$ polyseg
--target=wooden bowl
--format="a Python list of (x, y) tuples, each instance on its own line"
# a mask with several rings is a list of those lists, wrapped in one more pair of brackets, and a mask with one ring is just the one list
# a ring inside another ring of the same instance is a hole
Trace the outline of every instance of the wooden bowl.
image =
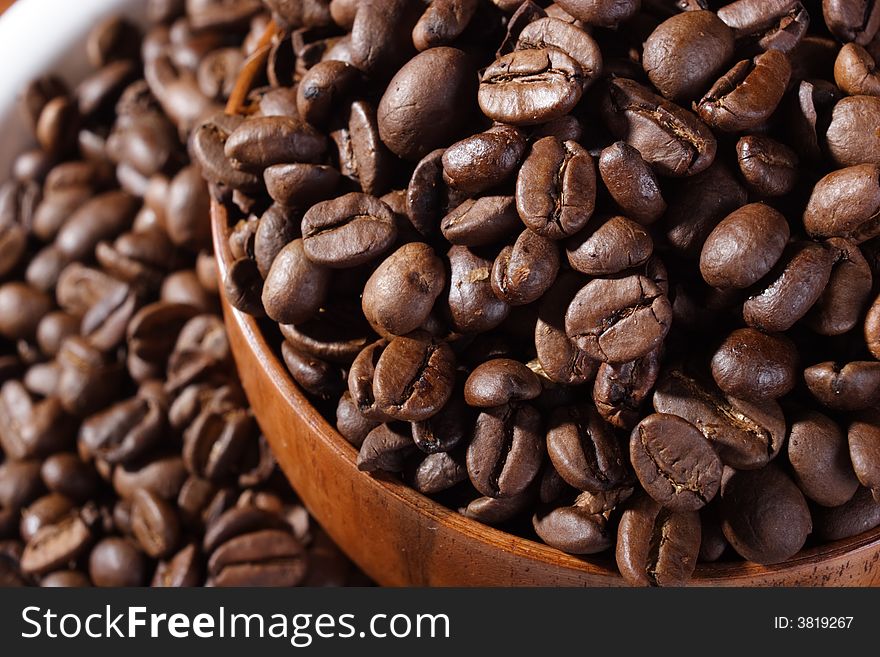
[[(379, 584), (397, 586), (624, 586), (611, 556), (580, 558), (473, 521), (435, 502), (390, 477), (367, 475), (356, 468), (357, 451), (321, 416), (295, 384), (281, 361), (270, 347), (255, 320), (224, 303), (223, 310), (232, 349), (247, 396), (280, 465), (307, 508), (347, 555)], [(767, 567), (741, 562), (702, 564), (697, 568), (692, 586), (880, 586), (880, 527), (859, 536), (806, 550), (783, 564)], [(221, 278), (231, 263), (227, 240), (229, 230), (226, 209), (216, 202), (212, 207), (212, 229)]]

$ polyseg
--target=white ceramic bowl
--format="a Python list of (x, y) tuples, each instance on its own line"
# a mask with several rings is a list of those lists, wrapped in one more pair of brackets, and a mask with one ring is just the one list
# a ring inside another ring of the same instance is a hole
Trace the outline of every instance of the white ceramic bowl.
[(21, 92), (31, 80), (48, 72), (57, 73), (73, 86), (90, 72), (85, 49), (85, 36), (101, 19), (117, 14), (122, 14), (141, 24), (144, 24), (145, 0), (18, 0), (0, 19), (0, 144), (0, 180), (5, 179), (16, 156), (33, 143), (33, 137), (18, 110), (17, 103)]

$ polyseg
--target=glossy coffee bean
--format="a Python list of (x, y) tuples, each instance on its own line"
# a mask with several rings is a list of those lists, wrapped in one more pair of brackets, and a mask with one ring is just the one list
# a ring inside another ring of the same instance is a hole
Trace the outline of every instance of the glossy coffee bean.
[(145, 552), (153, 558), (160, 558), (168, 555), (176, 548), (180, 532), (179, 521), (172, 506), (154, 493), (146, 490), (139, 490), (133, 495), (132, 506), (132, 530), (136, 539)]
[(738, 0), (720, 8), (717, 12), (718, 17), (734, 30), (734, 34), (738, 42), (749, 47), (764, 50), (778, 50), (784, 53), (791, 52), (802, 40), (810, 24), (810, 15), (800, 2), (789, 0), (777, 0), (769, 3), (764, 0)]
[(675, 511), (696, 511), (710, 502), (718, 492), (721, 482), (722, 464), (711, 445), (694, 425), (675, 415), (653, 414), (641, 421), (632, 432), (629, 447), (631, 461), (636, 475), (646, 492), (665, 508)]
[(593, 400), (599, 413), (606, 422), (619, 429), (631, 430), (638, 422), (642, 405), (651, 393), (659, 375), (661, 362), (659, 350), (655, 350), (642, 357), (632, 361), (617, 364), (603, 363), (599, 366), (592, 393)]
[(700, 516), (694, 512), (675, 512), (664, 508), (647, 495), (641, 494), (630, 499), (621, 518), (617, 534), (616, 561), (621, 574), (628, 583), (635, 586), (682, 586), (690, 579), (695, 569), (700, 546), (701, 534)]
[(826, 416), (814, 411), (799, 412), (792, 423), (787, 450), (794, 480), (805, 496), (825, 507), (836, 507), (846, 503), (852, 498), (859, 486), (850, 457), (846, 435), (836, 423)]
[(625, 458), (617, 438), (595, 410), (586, 405), (556, 408), (550, 417), (547, 435), (547, 450), (553, 466), (565, 482), (579, 490), (597, 493), (618, 487), (627, 477)]
[(803, 376), (808, 388), (814, 397), (823, 405), (833, 410), (854, 411), (863, 410), (873, 405), (880, 394), (880, 363), (872, 361), (858, 361), (842, 364), (832, 361), (828, 361), (805, 368)]
[(625, 216), (643, 225), (647, 225), (656, 221), (663, 215), (667, 208), (658, 180), (637, 149), (622, 141), (618, 141), (603, 150), (599, 156), (598, 167), (602, 181), (612, 197)]
[(725, 536), (735, 551), (748, 560), (762, 564), (775, 564), (789, 558), (800, 550), (812, 529), (812, 522), (809, 509), (801, 492), (791, 479), (773, 463), (757, 470), (727, 471), (721, 489), (721, 506), (722, 528)]
[(469, 195), (477, 195), (505, 181), (516, 171), (524, 156), (527, 146), (525, 136), (520, 130), (507, 126), (499, 126), (455, 143), (444, 151), (442, 159), (444, 181), (453, 188)]
[(262, 305), (267, 315), (272, 319), (284, 324), (300, 324), (312, 318), (324, 303), (331, 278), (331, 270), (321, 264), (315, 263), (307, 257), (304, 240), (297, 239), (292, 241), (280, 251), (273, 261), (262, 287)]
[(214, 586), (294, 586), (301, 582), (305, 575), (306, 565), (303, 547), (293, 535), (285, 531), (275, 530), (264, 530), (238, 536), (228, 541), (214, 551), (208, 562), (208, 573)]
[(794, 344), (783, 335), (766, 334), (751, 328), (736, 329), (727, 336), (713, 355), (711, 361), (712, 374), (716, 383), (723, 392), (734, 397), (756, 401), (779, 398), (789, 393), (796, 384), (798, 357)]
[(740, 171), (751, 189), (759, 195), (771, 197), (782, 196), (791, 192), (797, 182), (799, 161), (795, 152), (783, 143), (762, 135), (746, 135), (737, 142), (737, 159)]
[(603, 552), (611, 547), (612, 539), (605, 517), (599, 514), (591, 514), (588, 510), (575, 506), (557, 508), (546, 514), (536, 514), (533, 519), (533, 525), (536, 533), (547, 544), (570, 554), (594, 554)]
[(454, 330), (466, 333), (481, 333), (496, 327), (506, 319), (510, 311), (510, 306), (494, 294), (491, 283), (492, 262), (467, 247), (454, 245), (447, 254), (451, 270), (449, 296), (447, 303)]
[(368, 433), (359, 450), (357, 461), (357, 466), (359, 470), (367, 472), (401, 472), (405, 467), (407, 458), (414, 454), (417, 450), (410, 434), (409, 427), (401, 423), (383, 424), (376, 427)]
[(560, 265), (559, 248), (555, 242), (526, 228), (519, 236), (514, 244), (503, 248), (495, 260), (491, 275), (492, 289), (496, 296), (512, 306), (523, 306), (538, 300), (555, 281)]
[(566, 313), (565, 320), (566, 332), (576, 345), (596, 360), (615, 363), (630, 361), (645, 355), (659, 346), (669, 330), (672, 317), (672, 308), (667, 298), (652, 281), (643, 276), (635, 275), (620, 279), (595, 279), (582, 288), (574, 298)]
[(514, 196), (484, 196), (479, 198), (466, 200), (442, 218), (440, 229), (445, 239), (455, 245), (477, 247), (500, 243), (510, 235), (521, 228), (522, 223), (518, 214)]
[(524, 364), (510, 359), (492, 359), (481, 364), (468, 376), (464, 389), (464, 396), (468, 405), (483, 408), (499, 407), (509, 403), (534, 399), (540, 395), (542, 388), (538, 376)]
[(858, 323), (868, 303), (873, 281), (873, 274), (869, 264), (858, 247), (853, 242), (840, 238), (831, 238), (825, 243), (831, 248), (836, 250), (837, 256), (827, 285), (806, 320), (809, 326), (816, 332), (822, 335), (841, 335), (853, 329)]
[(777, 402), (770, 400), (754, 403), (723, 395), (720, 390), (677, 369), (671, 369), (662, 377), (654, 393), (653, 404), (656, 412), (676, 415), (695, 425), (714, 446), (724, 464), (740, 469), (752, 469), (764, 467), (780, 451), (786, 435), (786, 421)]
[(870, 489), (860, 487), (850, 501), (842, 505), (830, 508), (822, 507), (817, 508), (814, 513), (814, 524), (815, 534), (822, 540), (831, 541), (849, 538), (873, 529), (880, 525), (880, 503), (873, 497)]
[(880, 164), (880, 157), (876, 153), (880, 140), (874, 128), (880, 118), (880, 98), (873, 96), (851, 96), (840, 100), (834, 107), (829, 125), (825, 136), (831, 158), (840, 168), (861, 164)]
[(880, 225), (874, 218), (880, 210), (880, 164), (860, 164), (835, 171), (822, 178), (815, 186), (803, 216), (804, 226), (813, 238), (832, 237), (842, 237), (860, 243), (880, 234)]
[(566, 242), (566, 255), (572, 268), (582, 273), (592, 276), (608, 276), (643, 265), (653, 254), (653, 241), (649, 233), (639, 224), (625, 217), (617, 215), (601, 223), (595, 221)]
[(845, 93), (852, 96), (864, 95), (875, 96), (880, 96), (880, 74), (877, 70), (875, 61), (871, 54), (858, 44), (850, 42), (843, 45), (838, 54), (834, 66), (834, 79), (838, 87)]
[(593, 214), (596, 196), (595, 166), (591, 156), (582, 146), (572, 141), (563, 142), (551, 135), (535, 142), (518, 175), (516, 196), (517, 210), (524, 223), (534, 231), (551, 239), (561, 239), (575, 233), (583, 227)]
[(734, 33), (715, 13), (708, 11), (693, 11), (674, 15), (659, 25), (650, 35), (644, 45), (643, 65), (652, 83), (664, 96), (673, 100), (686, 100), (694, 98), (702, 92), (733, 54), (734, 46)]
[(860, 483), (875, 492), (880, 488), (880, 415), (875, 411), (866, 411), (856, 417), (849, 427), (848, 432), (849, 451), (855, 473)]
[(92, 549), (89, 558), (89, 574), (91, 582), (97, 587), (139, 587), (145, 584), (147, 572), (147, 564), (143, 553), (128, 540), (116, 537), (110, 537), (99, 541)]

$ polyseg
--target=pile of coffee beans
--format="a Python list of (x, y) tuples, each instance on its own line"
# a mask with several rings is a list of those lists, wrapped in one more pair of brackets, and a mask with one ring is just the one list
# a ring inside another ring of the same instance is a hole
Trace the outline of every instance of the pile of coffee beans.
[(208, 190), (197, 167), (190, 165), (184, 141), (201, 116), (221, 108), (243, 57), (239, 46), (251, 31), (259, 37), (267, 20), (256, 3), (242, 14), (243, 3), (189, 2), (186, 15), (180, 2), (149, 2), (154, 22), (147, 35), (118, 17), (99, 24), (88, 38), (87, 51), (95, 72), (72, 89), (53, 75), (33, 82), (23, 93), (23, 106), (39, 146), (15, 159), (13, 176), (0, 190), (0, 585), (58, 586), (342, 585), (363, 580), (307, 513), (278, 470), (238, 383), (220, 310), (216, 264), (211, 253)]
[(189, 145), (215, 196), (229, 207), (231, 268), (224, 289), (233, 306), (265, 320), (270, 335), (284, 336), (279, 352), (293, 377), (357, 449), (360, 469), (397, 473), (413, 487), (479, 521), (531, 536), (574, 555), (615, 551), (619, 570), (633, 584), (678, 585), (690, 579), (698, 562), (742, 558), (765, 565), (785, 561), (807, 545), (847, 538), (880, 524), (880, 4), (866, 1), (556, 0), (264, 0), (274, 19), (272, 41), (248, 53), (258, 73), (238, 115), (217, 115), (196, 128)]

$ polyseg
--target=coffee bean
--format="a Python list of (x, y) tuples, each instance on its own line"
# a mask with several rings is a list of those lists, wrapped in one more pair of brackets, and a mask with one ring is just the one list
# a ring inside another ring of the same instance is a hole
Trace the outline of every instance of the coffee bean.
[(617, 78), (608, 82), (608, 94), (602, 105), (603, 118), (613, 134), (638, 150), (642, 156), (659, 174), (676, 177), (694, 175), (706, 169), (714, 161), (717, 144), (710, 130), (693, 114), (653, 93), (645, 87), (631, 80)]
[(479, 492), (490, 497), (508, 498), (516, 496), (525, 491), (539, 473), (542, 464), (544, 451), (540, 414), (530, 405), (508, 405), (482, 411), (477, 419), (473, 437), (467, 449), (467, 469), (471, 482)]
[(439, 226), (443, 235), (451, 244), (475, 247), (494, 244), (502, 241), (522, 226), (517, 210), (514, 196), (485, 196), (475, 199), (468, 199), (445, 216)]
[(559, 249), (554, 241), (527, 229), (520, 234), (515, 243), (504, 248), (497, 257), (493, 265), (491, 276), (492, 289), (496, 296), (512, 306), (522, 306), (538, 300), (555, 281), (560, 265)]
[(602, 73), (602, 55), (598, 45), (588, 33), (571, 23), (556, 17), (542, 17), (529, 23), (522, 28), (516, 41), (516, 50), (554, 48), (566, 53), (579, 64), (582, 72), (584, 89), (590, 86)]
[(507, 498), (495, 498), (486, 496), (475, 499), (459, 512), (464, 516), (489, 525), (499, 525), (508, 521), (523, 513), (532, 500), (529, 492)]
[(541, 300), (535, 330), (535, 346), (538, 360), (546, 376), (554, 382), (571, 385), (578, 385), (590, 381), (595, 375), (598, 364), (588, 353), (580, 349), (567, 335), (565, 329), (565, 314), (572, 300), (583, 284), (582, 278), (572, 272), (563, 272)]
[(798, 414), (792, 423), (787, 450), (794, 480), (805, 495), (822, 506), (836, 507), (846, 503), (852, 498), (859, 486), (850, 457), (846, 437), (837, 424), (829, 418), (815, 411), (803, 411)]
[(506, 319), (510, 311), (510, 306), (493, 293), (490, 279), (493, 263), (464, 246), (453, 246), (447, 254), (451, 269), (448, 305), (454, 329), (465, 333), (480, 333), (496, 327)]
[(869, 0), (855, 4), (841, 0), (823, 0), (822, 7), (826, 25), (831, 32), (840, 39), (845, 42), (853, 41), (860, 45), (865, 45), (871, 42), (880, 27), (880, 5)]
[(677, 369), (670, 369), (660, 380), (654, 393), (653, 400), (654, 409), (659, 413), (676, 415), (696, 426), (713, 445), (724, 464), (739, 469), (753, 469), (762, 467), (778, 454), (786, 435), (786, 422), (779, 405), (771, 400), (754, 403), (723, 395), (720, 390)]
[(100, 587), (139, 587), (144, 585), (147, 573), (147, 566), (143, 553), (128, 540), (116, 537), (110, 537), (99, 541), (92, 549), (89, 559), (89, 576), (94, 585)]
[(644, 225), (650, 224), (656, 221), (663, 215), (667, 208), (656, 176), (636, 149), (621, 140), (601, 151), (598, 166), (602, 181), (615, 202), (626, 216)]
[(839, 88), (845, 93), (852, 96), (864, 95), (871, 96), (880, 96), (880, 74), (877, 70), (874, 58), (863, 47), (856, 43), (846, 43), (840, 50), (834, 65), (834, 79)]
[[(384, 143), (396, 156), (409, 160), (417, 160), (456, 137), (467, 114), (461, 108), (471, 107), (475, 88), (472, 78), (473, 69), (467, 55), (457, 48), (440, 47), (427, 50), (412, 59), (398, 71), (389, 84), (379, 104), (377, 112), (379, 132)], [(429, 85), (432, 92), (424, 93)]]
[(366, 194), (350, 193), (337, 199), (316, 204), (305, 215), (302, 222), (303, 246), (306, 257), (314, 263), (334, 268), (346, 268), (361, 265), (374, 259), (386, 251), (393, 243), (397, 233), (392, 213), (386, 205), (377, 199)]
[(200, 585), (201, 577), (198, 548), (194, 544), (190, 544), (177, 553), (171, 560), (160, 562), (155, 572), (151, 583), (152, 587), (192, 587)]
[(15, 340), (22, 339), (33, 339), (39, 322), (52, 308), (52, 301), (46, 294), (26, 284), (17, 282), (10, 282), (0, 286), (0, 335), (6, 338)]
[(645, 355), (661, 343), (669, 330), (672, 318), (672, 308), (667, 298), (652, 281), (641, 275), (634, 275), (620, 279), (595, 279), (582, 288), (574, 298), (566, 313), (565, 320), (566, 332), (576, 345), (596, 360), (615, 363), (630, 361)]
[(569, 239), (566, 244), (566, 253), (569, 263), (573, 269), (592, 276), (608, 276), (642, 265), (651, 257), (653, 250), (653, 241), (649, 233), (636, 222), (619, 215), (612, 217), (603, 223), (587, 227)]
[(674, 15), (662, 23), (651, 33), (644, 45), (643, 66), (653, 84), (664, 96), (673, 100), (687, 100), (697, 96), (732, 56), (734, 47), (734, 33), (715, 13), (708, 11), (693, 11)]
[(357, 461), (357, 466), (359, 470), (367, 472), (399, 472), (404, 469), (407, 458), (417, 451), (408, 427), (400, 422), (392, 424), (381, 424), (369, 432), (359, 450)]
[(840, 168), (861, 164), (880, 164), (880, 158), (877, 154), (877, 150), (880, 145), (880, 138), (877, 134), (876, 126), (880, 118), (880, 98), (873, 96), (851, 96), (841, 100), (835, 105), (826, 134), (826, 140), (831, 158)]
[(134, 535), (140, 545), (147, 554), (154, 558), (160, 558), (168, 555), (176, 548), (180, 532), (179, 521), (171, 505), (151, 491), (141, 489), (137, 491), (132, 498), (132, 515), (131, 522)]
[(93, 497), (98, 484), (96, 473), (91, 464), (86, 463), (71, 452), (58, 452), (48, 457), (42, 464), (40, 474), (47, 488), (51, 491), (65, 496), (77, 502), (84, 502)]
[(430, 454), (441, 452), (450, 452), (470, 438), (473, 427), (473, 419), (469, 410), (460, 395), (455, 394), (450, 400), (437, 414), (426, 420), (412, 424), (412, 435), (414, 444), (423, 452)]
[(741, 138), (736, 145), (739, 168), (751, 190), (760, 195), (772, 197), (785, 195), (792, 191), (797, 181), (799, 161), (795, 152), (782, 143), (762, 135), (749, 135)]
[(570, 507), (559, 507), (546, 514), (536, 514), (533, 519), (534, 530), (545, 543), (570, 554), (594, 554), (603, 552), (612, 546), (612, 538), (605, 517), (599, 514), (591, 514), (588, 510), (575, 506)]
[(225, 143), (225, 153), (235, 167), (248, 171), (261, 172), (271, 165), (294, 162), (319, 163), (326, 149), (326, 139), (313, 128), (307, 124), (288, 117), (255, 117), (246, 120), (230, 134)]
[(641, 421), (632, 432), (630, 442), (630, 457), (637, 477), (648, 494), (665, 508), (675, 511), (696, 511), (710, 502), (717, 493), (721, 483), (722, 464), (712, 447), (695, 426), (675, 415), (653, 414)]
[(617, 438), (594, 409), (586, 405), (578, 405), (558, 408), (551, 414), (547, 436), (547, 449), (551, 462), (563, 480), (578, 490), (597, 493), (617, 487), (628, 477), (624, 457)]
[(767, 565), (781, 562), (789, 558), (800, 550), (812, 528), (811, 516), (802, 493), (786, 474), (772, 463), (758, 470), (727, 471), (722, 483), (721, 494), (722, 529), (731, 546), (743, 557), (753, 562)]
[(451, 396), (455, 375), (455, 357), (447, 343), (438, 343), (419, 333), (404, 337), (395, 337), (384, 350), (375, 366), (373, 385), (377, 407), (385, 414), (395, 419), (414, 422), (424, 420), (439, 412)]
[(587, 24), (605, 27), (616, 27), (630, 19), (639, 9), (639, 2), (632, 0), (626, 0), (611, 2), (588, 0), (563, 0), (556, 4), (574, 18)]
[(880, 234), (880, 224), (876, 220), (877, 213), (880, 212), (880, 164), (860, 164), (835, 171), (822, 178), (815, 186), (803, 216), (804, 226), (812, 237), (842, 237), (860, 243)]
[(804, 370), (804, 379), (812, 395), (823, 405), (834, 410), (856, 411), (866, 409), (872, 405), (880, 392), (880, 364), (872, 361), (857, 361), (844, 364), (829, 361), (811, 366)]
[(86, 588), (93, 585), (86, 574), (79, 571), (69, 570), (61, 570), (50, 573), (40, 580), (40, 587), (59, 588)]
[(860, 483), (875, 493), (880, 490), (880, 417), (876, 411), (866, 411), (855, 418), (849, 427), (848, 432), (849, 451), (855, 473)]
[(818, 538), (828, 541), (834, 541), (852, 537), (874, 529), (880, 524), (880, 503), (873, 497), (870, 489), (860, 487), (852, 498), (845, 504), (833, 508), (819, 507), (814, 511), (814, 530)]
[(21, 510), (21, 517), (19, 529), (19, 534), (24, 541), (30, 541), (33, 537), (42, 527), (52, 525), (61, 520), (72, 512), (75, 506), (70, 499), (57, 493), (51, 493), (37, 499), (27, 507)]
[(480, 108), (486, 116), (493, 120), (514, 125), (532, 125), (547, 122), (567, 114), (580, 100), (584, 84), (584, 71), (576, 60), (555, 47), (515, 51), (499, 58), (483, 72), (480, 81), (478, 100)]
[(25, 547), (21, 560), (22, 571), (29, 575), (42, 575), (57, 569), (75, 560), (87, 550), (92, 540), (92, 532), (85, 520), (79, 513), (74, 512), (54, 524), (45, 526), (38, 530)]
[(712, 357), (711, 362), (712, 375), (716, 383), (723, 392), (731, 396), (758, 402), (765, 399), (776, 399), (789, 393), (795, 387), (798, 356), (794, 344), (783, 335), (766, 334), (751, 328), (743, 328), (734, 331), (726, 337)]
[(467, 138), (452, 145), (442, 154), (443, 175), (444, 181), (453, 188), (470, 195), (477, 195), (505, 181), (515, 172), (525, 154), (527, 144), (523, 133), (517, 129), (509, 126), (497, 126), (487, 131)]
[(404, 335), (417, 329), (424, 324), (437, 299), (445, 287), (446, 275), (443, 263), (435, 254), (429, 244), (414, 242), (403, 246), (385, 259), (370, 277), (364, 288), (362, 299), (363, 313), (368, 320), (381, 334)]
[(535, 399), (541, 392), (541, 385), (537, 376), (527, 367), (520, 362), (508, 359), (493, 359), (483, 363), (473, 370), (465, 383), (464, 396), (467, 403), (471, 406), (485, 408), (497, 407), (513, 402)]
[(214, 551), (208, 562), (208, 573), (214, 586), (295, 586), (303, 579), (306, 569), (304, 549), (298, 540), (288, 532), (277, 530), (264, 530), (238, 536), (228, 541)]
[(365, 5), (358, 4), (351, 27), (351, 63), (368, 75), (386, 78), (413, 54), (412, 32), (418, 20), (423, 7), (409, 0), (382, 0)]
[(828, 284), (807, 317), (807, 323), (816, 332), (822, 335), (842, 335), (856, 326), (868, 302), (872, 286), (873, 276), (870, 266), (857, 246), (850, 241), (840, 238), (831, 238), (827, 242), (830, 248), (837, 249), (838, 256), (834, 264)]
[(632, 361), (618, 364), (602, 363), (598, 369), (592, 395), (597, 410), (604, 420), (616, 428), (630, 430), (638, 423), (641, 408), (643, 403), (651, 393), (656, 382), (660, 371), (660, 354), (658, 349), (642, 357)]
[(304, 240), (298, 239), (291, 242), (280, 251), (274, 260), (262, 287), (262, 304), (268, 316), (276, 321), (286, 324), (297, 324), (305, 322), (317, 313), (326, 297), (331, 274), (330, 270), (323, 266), (312, 262), (307, 256)]
[(803, 38), (810, 24), (810, 16), (802, 3), (791, 0), (780, 0), (772, 2), (761, 0), (738, 0), (720, 8), (717, 12), (718, 17), (734, 30), (734, 35), (738, 43), (762, 50), (778, 50), (784, 53), (788, 53), (795, 49)]
[(332, 131), (331, 136), (336, 144), (339, 152), (339, 164), (342, 175), (356, 182), (364, 193), (374, 195), (383, 194), (387, 189), (391, 172), (391, 155), (381, 140), (375, 107), (366, 101), (357, 101), (351, 104), (343, 121), (343, 128)]
[(458, 455), (454, 455), (446, 452), (440, 452), (424, 456), (410, 476), (408, 480), (414, 489), (423, 494), (428, 495), (437, 494), (453, 487), (467, 480), (468, 474), (462, 458)]
[(750, 326), (772, 332), (785, 331), (805, 315), (820, 297), (830, 278), (836, 254), (831, 248), (812, 242), (798, 242), (790, 245), (775, 268), (764, 280), (764, 286), (743, 303), (743, 317)]
[(412, 36), (413, 43), (420, 52), (433, 47), (449, 45), (464, 32), (477, 10), (479, 4), (478, 0), (440, 0), (427, 7), (413, 29)]
[(621, 518), (617, 535), (616, 561), (621, 574), (628, 583), (635, 586), (682, 586), (690, 580), (695, 569), (700, 546), (701, 534), (700, 516), (695, 512), (686, 511), (677, 512), (663, 507), (647, 495), (641, 494), (630, 499)]

